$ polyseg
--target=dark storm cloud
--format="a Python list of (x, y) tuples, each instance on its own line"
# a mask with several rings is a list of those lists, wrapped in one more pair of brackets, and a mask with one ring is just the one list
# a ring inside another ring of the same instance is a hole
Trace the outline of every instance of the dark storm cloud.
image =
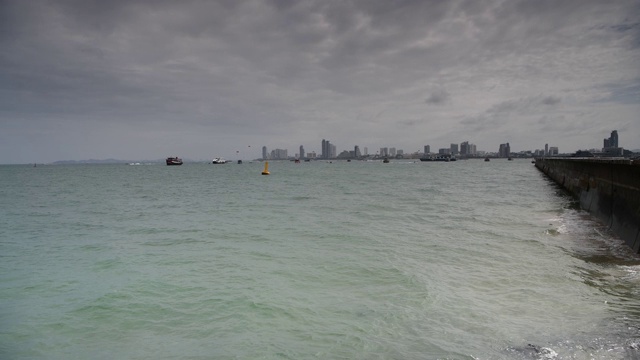
[[(547, 136), (530, 125), (540, 119), (561, 119), (567, 130), (575, 129), (586, 113), (596, 119), (605, 111), (613, 124), (626, 124), (639, 104), (634, 101), (640, 81), (640, 71), (637, 66), (640, 11), (635, 0), (602, 3), (598, 0), (539, 0), (367, 1), (317, 0), (301, 1), (37, 0), (5, 0), (0, 3), (0, 134), (0, 141), (11, 136), (32, 137), (32, 124), (60, 130), (72, 150), (76, 129), (91, 129), (96, 133), (143, 133), (156, 153), (169, 143), (205, 157), (212, 151), (210, 137), (217, 137), (218, 155), (240, 141), (253, 142), (255, 147), (273, 142), (285, 147), (316, 144), (319, 137), (328, 137), (348, 149), (361, 137), (410, 143), (406, 146), (418, 148), (431, 137), (458, 136), (474, 141), (469, 135), (484, 133), (486, 142), (503, 141), (492, 137), (490, 129), (515, 134), (520, 127), (531, 130), (527, 137)], [(179, 143), (152, 128), (178, 128), (193, 135)], [(38, 136), (43, 152), (58, 145)], [(122, 152), (135, 152), (139, 147), (126, 143), (118, 148)], [(411, 135), (397, 130), (397, 125), (411, 126)], [(595, 128), (585, 135), (600, 138)]]

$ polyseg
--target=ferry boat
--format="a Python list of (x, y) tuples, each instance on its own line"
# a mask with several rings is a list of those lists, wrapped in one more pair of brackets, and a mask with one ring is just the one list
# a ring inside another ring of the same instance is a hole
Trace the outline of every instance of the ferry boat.
[(166, 164), (167, 166), (178, 165), (182, 165), (183, 163), (182, 159), (177, 157), (168, 157), (166, 160)]
[(429, 161), (446, 162), (455, 161), (457, 160), (455, 156), (453, 156), (445, 154), (446, 155), (441, 155), (429, 157), (426, 157), (420, 158), (420, 161)]
[(224, 164), (228, 162), (225, 159), (221, 158), (215, 158), (212, 160), (212, 164)]

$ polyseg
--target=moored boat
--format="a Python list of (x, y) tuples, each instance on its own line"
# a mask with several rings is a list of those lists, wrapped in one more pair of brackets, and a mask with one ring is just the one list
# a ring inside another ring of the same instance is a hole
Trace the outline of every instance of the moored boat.
[(169, 157), (167, 158), (166, 159), (166, 164), (167, 166), (178, 165), (182, 165), (183, 163), (182, 159), (178, 157)]

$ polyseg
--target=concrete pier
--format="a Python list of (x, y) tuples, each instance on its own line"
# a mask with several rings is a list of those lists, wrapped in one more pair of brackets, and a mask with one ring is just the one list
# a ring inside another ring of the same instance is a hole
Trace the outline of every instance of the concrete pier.
[(599, 218), (624, 240), (636, 253), (640, 253), (640, 160), (596, 158), (563, 158), (547, 157), (535, 159), (535, 166), (579, 199), (581, 207)]

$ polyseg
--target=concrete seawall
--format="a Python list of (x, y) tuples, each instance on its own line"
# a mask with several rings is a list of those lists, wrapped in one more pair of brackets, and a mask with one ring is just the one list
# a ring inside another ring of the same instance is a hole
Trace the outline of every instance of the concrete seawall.
[(640, 162), (626, 159), (577, 158), (536, 158), (535, 166), (579, 199), (581, 207), (599, 218), (624, 240), (636, 253), (640, 253)]

